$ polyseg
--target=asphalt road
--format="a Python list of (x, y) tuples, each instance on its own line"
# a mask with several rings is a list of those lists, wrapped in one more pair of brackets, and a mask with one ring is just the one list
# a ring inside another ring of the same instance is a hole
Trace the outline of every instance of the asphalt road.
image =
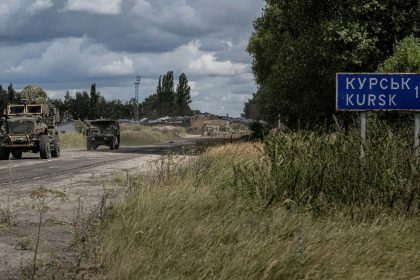
[(102, 165), (111, 163), (115, 161), (122, 161), (132, 159), (140, 155), (151, 154), (163, 154), (167, 153), (190, 154), (200, 145), (196, 140), (183, 139), (173, 143), (158, 145), (153, 145), (133, 147), (121, 147), (121, 149), (112, 151), (105, 149), (101, 149), (94, 151), (61, 151), (61, 158), (53, 158), (46, 160), (41, 160), (38, 154), (24, 153), (23, 158), (18, 160), (0, 161), (0, 185), (6, 185), (11, 183), (24, 182), (30, 181), (62, 174), (75, 172), (80, 170), (87, 169)]

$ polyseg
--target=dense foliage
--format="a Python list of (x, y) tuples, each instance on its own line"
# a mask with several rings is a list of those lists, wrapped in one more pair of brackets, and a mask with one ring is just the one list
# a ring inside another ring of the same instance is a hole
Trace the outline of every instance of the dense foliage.
[(379, 72), (389, 72), (412, 73), (420, 73), (420, 38), (416, 38), (411, 36), (406, 38), (400, 42), (396, 44), (395, 50), (393, 55), (387, 59), (384, 63), (379, 66)]
[(318, 124), (330, 119), (335, 112), (335, 73), (340, 72), (375, 72), (380, 64), (392, 55), (394, 45), (408, 36), (420, 37), (420, 6), (417, 0), (400, 1), (396, 0), (366, 0), (360, 1), (338, 0), (325, 1), (311, 0), (284, 1), (280, 0), (267, 0), (262, 16), (257, 19), (254, 24), (255, 31), (249, 41), (248, 50), (253, 57), (253, 71), (260, 90), (246, 106), (245, 114), (254, 113), (256, 107), (262, 119), (275, 123), (279, 116), (293, 126), (299, 123)]
[(178, 84), (175, 92), (174, 75), (173, 71), (168, 71), (167, 73), (159, 78), (158, 84), (156, 89), (156, 93), (146, 98), (142, 104), (143, 112), (145, 116), (157, 118), (157, 117), (170, 116), (180, 116), (191, 115), (192, 111), (189, 105), (191, 102), (191, 97), (190, 93), (191, 89), (188, 83), (187, 76), (183, 73), (180, 75)]

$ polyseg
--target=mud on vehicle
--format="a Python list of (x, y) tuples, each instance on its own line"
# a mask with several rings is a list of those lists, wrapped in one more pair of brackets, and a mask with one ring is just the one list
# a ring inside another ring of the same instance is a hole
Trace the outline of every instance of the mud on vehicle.
[(100, 119), (98, 120), (94, 120), (88, 121), (89, 125), (89, 128), (87, 132), (87, 150), (94, 150), (98, 147), (102, 145), (109, 146), (110, 150), (119, 149), (120, 143), (120, 127), (118, 121), (107, 119)]
[(60, 143), (57, 129), (56, 128), (56, 121), (57, 113), (55, 108), (48, 104), (21, 104), (17, 105), (8, 105), (4, 113), (1, 117), (0, 126), (0, 160), (9, 160), (10, 154), (16, 159), (22, 158), (22, 153), (25, 152), (39, 153), (42, 159), (47, 159), (51, 157), (60, 157)]

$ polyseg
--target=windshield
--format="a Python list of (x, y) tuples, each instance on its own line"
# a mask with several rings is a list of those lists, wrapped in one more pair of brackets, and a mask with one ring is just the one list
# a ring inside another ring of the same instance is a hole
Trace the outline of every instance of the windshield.
[(33, 119), (9, 119), (11, 120), (7, 120), (7, 123), (8, 129), (11, 134), (29, 134), (33, 131), (35, 120)]
[(99, 121), (97, 122), (91, 122), (92, 127), (93, 126), (102, 132), (102, 133), (107, 134), (113, 134), (114, 132), (115, 125), (113, 121)]
[(89, 132), (91, 133), (89, 134), (95, 135), (100, 133), (100, 129), (96, 127), (90, 127)]

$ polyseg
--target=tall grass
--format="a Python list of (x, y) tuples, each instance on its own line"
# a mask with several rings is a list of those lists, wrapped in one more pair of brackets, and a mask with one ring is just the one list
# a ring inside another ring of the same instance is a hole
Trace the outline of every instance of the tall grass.
[(399, 213), (410, 214), (418, 213), (420, 208), (420, 166), (418, 158), (414, 156), (412, 145), (412, 136), (406, 131), (395, 133), (385, 126), (373, 121), (365, 148), (366, 154), (364, 158), (360, 160), (360, 141), (357, 131), (352, 131), (349, 136), (340, 131), (333, 134), (319, 134), (301, 131), (287, 134), (279, 134), (269, 137), (265, 142), (265, 155), (260, 162), (248, 164), (237, 164), (235, 168), (235, 180), (234, 185), (240, 194), (246, 194), (252, 197), (265, 200), (269, 203), (279, 203), (320, 212), (343, 210), (354, 216), (361, 208), (363, 216), (395, 212)]
[[(300, 132), (296, 134), (280, 135), (268, 140), (265, 147), (261, 144), (242, 144), (211, 148), (196, 160), (185, 166), (174, 168), (170, 159), (162, 163), (160, 171), (150, 176), (140, 176), (135, 180), (130, 180), (132, 189), (124, 203), (114, 208), (106, 225), (100, 250), (101, 263), (106, 269), (104, 273), (107, 279), (355, 279), (411, 279), (418, 275), (420, 224), (419, 219), (410, 219), (402, 215), (391, 215), (379, 214), (362, 222), (353, 218), (344, 210), (357, 203), (369, 209), (361, 194), (372, 192), (379, 201), (389, 202), (385, 197), (380, 200), (380, 190), (361, 190), (362, 186), (375, 186), (370, 182), (389, 182), (388, 188), (393, 188), (392, 183), (399, 182), (395, 176), (410, 173), (396, 162), (406, 159), (401, 156), (392, 163), (370, 164), (372, 151), (364, 161), (360, 161), (357, 151), (358, 143), (356, 136), (322, 136)], [(331, 211), (326, 215), (313, 215), (314, 205), (324, 208), (328, 205), (336, 205), (336, 211)], [(362, 169), (371, 166), (370, 173), (384, 166), (389, 169), (383, 177), (375, 173), (366, 175)], [(350, 190), (339, 190), (335, 196), (333, 191), (341, 187), (357, 187), (353, 194)], [(400, 209), (404, 195), (394, 203), (393, 209)], [(352, 178), (356, 175), (363, 175), (364, 179)], [(335, 181), (333, 175), (344, 176)], [(390, 141), (395, 137), (390, 135), (385, 138)], [(339, 152), (343, 152), (339, 158), (333, 159)], [(338, 162), (347, 161), (350, 167)], [(351, 155), (355, 159), (347, 159), (343, 157)], [(303, 186), (316, 186), (307, 190)], [(298, 169), (303, 174), (296, 176)], [(346, 182), (354, 179), (357, 183)], [(343, 172), (339, 167), (346, 168)]]
[(72, 133), (60, 134), (60, 146), (62, 150), (75, 149), (86, 149), (86, 136), (80, 133)]
[[(135, 125), (121, 125), (121, 146), (130, 146), (147, 145), (167, 143), (177, 138), (181, 134), (186, 130), (182, 128), (172, 129), (165, 129), (164, 127), (160, 129), (150, 127)], [(68, 133), (60, 135), (61, 147), (63, 149), (86, 149), (86, 136), (80, 133)]]
[(170, 130), (162, 128), (160, 129), (146, 126), (134, 125), (121, 125), (121, 144), (124, 146), (129, 146), (144, 145), (155, 144), (166, 143), (173, 140), (178, 137), (178, 135), (182, 133), (183, 129), (176, 129)]

